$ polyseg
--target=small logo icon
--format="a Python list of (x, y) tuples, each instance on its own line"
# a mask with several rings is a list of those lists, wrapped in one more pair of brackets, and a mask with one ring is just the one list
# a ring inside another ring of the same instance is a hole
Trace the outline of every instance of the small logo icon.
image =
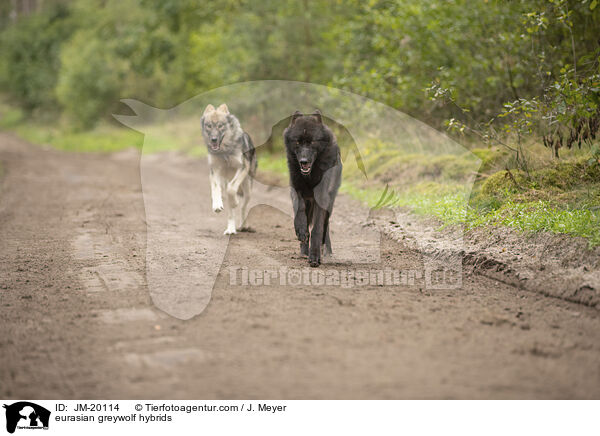
[(2, 405), (6, 410), (6, 428), (9, 433), (14, 433), (16, 429), (48, 429), (50, 416), (51, 412), (43, 407), (31, 402), (21, 401), (23, 402), (17, 402), (10, 405)]

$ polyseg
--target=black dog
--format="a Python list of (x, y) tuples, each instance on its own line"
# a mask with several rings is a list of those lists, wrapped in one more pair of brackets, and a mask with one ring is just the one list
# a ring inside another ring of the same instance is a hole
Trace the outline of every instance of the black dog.
[[(291, 196), (294, 208), (294, 227), (300, 243), (301, 254), (309, 257), (309, 263), (311, 267), (318, 267), (321, 261), (321, 249), (324, 244), (324, 254), (331, 254), (331, 243), (329, 235), (329, 220), (341, 180), (342, 166), (339, 149), (336, 138), (332, 131), (323, 123), (321, 114), (318, 110), (310, 115), (304, 115), (298, 111), (293, 114), (289, 125), (283, 133), (287, 156), (287, 160), (290, 177)], [(309, 234), (309, 224), (313, 225)]]

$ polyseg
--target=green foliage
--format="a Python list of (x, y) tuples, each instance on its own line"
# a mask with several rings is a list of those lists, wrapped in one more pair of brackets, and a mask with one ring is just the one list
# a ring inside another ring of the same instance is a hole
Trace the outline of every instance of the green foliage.
[[(471, 225), (502, 224), (530, 230), (545, 230), (582, 235), (597, 241), (600, 174), (600, 153), (596, 139), (600, 123), (600, 53), (597, 40), (600, 26), (600, 9), (596, 0), (518, 0), (507, 2), (492, 0), (382, 0), (358, 1), (292, 0), (251, 2), (234, 0), (45, 0), (34, 14), (12, 21), (9, 4), (0, 5), (0, 91), (21, 108), (3, 110), (0, 127), (10, 128), (34, 142), (49, 143), (66, 150), (116, 150), (139, 141), (139, 135), (122, 135), (104, 122), (122, 97), (136, 98), (157, 106), (171, 107), (202, 92), (233, 82), (268, 79), (298, 80), (331, 85), (370, 97), (464, 137), (482, 163), (479, 173), (471, 175), (473, 155), (399, 155), (390, 145), (372, 140), (362, 155), (368, 180), (357, 165), (345, 166), (343, 189), (373, 205), (403, 205), (419, 213), (432, 214), (447, 222)], [(191, 129), (182, 123), (148, 135), (147, 151), (175, 148), (191, 153), (204, 153), (189, 137)], [(281, 155), (261, 153), (261, 167), (280, 172), (286, 170)], [(46, 113), (64, 116), (59, 127), (49, 126), (29, 117)], [(459, 186), (475, 175), (479, 178), (468, 208), (464, 208), (466, 192)], [(541, 159), (542, 143), (563, 161), (549, 164)], [(342, 126), (335, 126), (343, 153), (350, 151)], [(591, 153), (572, 155), (584, 144), (591, 144)], [(258, 116), (270, 101), (254, 102)], [(275, 153), (282, 147), (279, 139), (266, 148)]]
[(70, 10), (65, 6), (58, 5), (42, 13), (23, 18), (15, 25), (10, 26), (0, 33), (0, 88), (8, 92), (14, 101), (21, 105), (25, 110), (30, 111), (39, 108), (50, 110), (56, 110), (56, 101), (54, 92), (60, 68), (59, 56), (62, 45), (74, 31), (76, 24), (72, 19)]
[(522, 32), (521, 17), (534, 2), (519, 1), (509, 2), (459, 0), (441, 3), (433, 0), (419, 1), (386, 1), (356, 2), (361, 14), (361, 20), (349, 22), (343, 46), (349, 54), (345, 62), (345, 73), (337, 78), (335, 83), (407, 111), (412, 114), (429, 118), (437, 124), (439, 120), (459, 113), (455, 108), (428, 103), (423, 91), (435, 78), (442, 87), (452, 89), (454, 97), (462, 107), (469, 107), (477, 119), (493, 113), (508, 98), (515, 98), (512, 88), (530, 91), (536, 86), (535, 77), (529, 73), (536, 68), (530, 64), (530, 44), (520, 36)]
[(56, 92), (59, 101), (64, 108), (67, 115), (76, 122), (77, 127), (90, 128), (96, 123), (101, 115), (108, 114), (113, 109), (121, 91), (121, 85), (127, 73), (128, 66), (126, 61), (113, 57), (114, 47), (108, 46), (98, 39), (93, 38), (85, 32), (77, 35), (69, 44), (62, 53), (62, 70)]
[(467, 133), (474, 134), (486, 142), (494, 142), (503, 146), (514, 154), (513, 160), (516, 167), (529, 173), (529, 161), (527, 146), (530, 139), (542, 136), (544, 145), (552, 150), (555, 157), (559, 158), (559, 150), (564, 146), (569, 149), (576, 143), (580, 148), (583, 143), (592, 144), (600, 128), (600, 50), (597, 44), (597, 29), (600, 24), (598, 13), (594, 12), (596, 4), (585, 1), (549, 0), (512, 2), (506, 6), (521, 16), (520, 24), (527, 33), (513, 33), (502, 39), (512, 40), (514, 52), (519, 54), (516, 65), (531, 75), (528, 85), (519, 81), (511, 62), (505, 63), (508, 81), (504, 81), (505, 90), (510, 90), (513, 98), (499, 89), (491, 94), (497, 96), (505, 94), (502, 109), (490, 101), (486, 104), (487, 114), (478, 107), (479, 103), (464, 98), (465, 92), (462, 78), (452, 74), (448, 81), (442, 73), (425, 89), (431, 100), (441, 105), (449, 104), (453, 116), (445, 123), (449, 130), (463, 134)]
[[(598, 47), (599, 8), (588, 0), (447, 1), (377, 0), (366, 2), (355, 0), (294, 0), (251, 2), (228, 0), (74, 0), (67, 2), (46, 1), (38, 12), (9, 24), (10, 7), (0, 8), (0, 82), (0, 88), (30, 110), (54, 105), (57, 97), (69, 118), (80, 127), (88, 127), (112, 111), (121, 97), (137, 98), (167, 108), (201, 92), (232, 82), (265, 79), (301, 80), (341, 87), (376, 99), (440, 126), (448, 119), (454, 119), (459, 132), (467, 121), (483, 122), (503, 118), (503, 134), (530, 134), (541, 116), (549, 126), (578, 125), (585, 107), (592, 113), (597, 100)], [(427, 88), (434, 99), (422, 91)]]
[[(59, 101), (76, 127), (90, 128), (99, 120), (108, 116), (115, 109), (121, 96), (139, 97), (146, 95), (161, 97), (161, 91), (165, 89), (167, 78), (163, 67), (172, 56), (175, 45), (174, 37), (158, 28), (153, 32), (148, 32), (145, 24), (152, 19), (152, 13), (141, 8), (138, 0), (76, 1), (74, 13), (81, 27), (65, 45), (61, 53), (61, 68), (56, 93)], [(172, 93), (173, 80), (166, 88)]]

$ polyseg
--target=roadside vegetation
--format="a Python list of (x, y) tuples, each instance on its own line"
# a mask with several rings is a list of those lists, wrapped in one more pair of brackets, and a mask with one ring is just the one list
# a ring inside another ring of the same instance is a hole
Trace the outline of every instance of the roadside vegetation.
[[(347, 164), (342, 190), (372, 207), (405, 207), (418, 214), (437, 217), (442, 224), (462, 224), (468, 228), (491, 225), (510, 227), (529, 232), (547, 231), (585, 237), (591, 246), (600, 245), (600, 50), (600, 8), (597, 0), (437, 1), (404, 0), (279, 1), (250, 2), (229, 0), (62, 0), (28, 1), (27, 9), (17, 0), (0, 5), (0, 129), (9, 130), (29, 141), (68, 151), (109, 152), (143, 145), (143, 135), (118, 126), (109, 115), (125, 110), (118, 101), (124, 97), (137, 98), (158, 107), (171, 107), (195, 95), (226, 84), (261, 79), (297, 80), (329, 85), (372, 98), (447, 132), (483, 162), (475, 174), (470, 173), (468, 156), (398, 155), (392, 145), (372, 141), (363, 157), (366, 172)], [(185, 120), (152, 135), (152, 143), (146, 142), (144, 151), (178, 150), (193, 154), (205, 153)], [(260, 168), (283, 177), (287, 170), (280, 140), (260, 152)]]
[[(439, 161), (445, 161), (446, 165), (439, 165), (423, 156), (414, 156), (391, 163), (386, 159), (384, 164), (377, 163), (372, 167), (369, 161), (378, 162), (375, 156), (365, 162), (366, 170), (370, 177), (367, 182), (353, 164), (345, 166), (341, 191), (352, 196), (372, 208), (401, 207), (419, 215), (438, 218), (440, 225), (464, 225), (466, 229), (484, 226), (506, 226), (526, 232), (546, 231), (587, 238), (590, 248), (600, 245), (600, 160), (588, 158), (587, 153), (575, 152), (559, 162), (540, 163), (540, 168), (532, 170), (529, 177), (519, 171), (502, 169), (506, 155), (500, 150), (488, 149), (482, 150), (474, 149), (475, 153), (488, 158), (483, 160), (482, 168), (487, 168), (489, 175), (479, 177), (472, 186), (464, 183), (464, 175), (459, 169), (469, 163), (456, 156), (441, 156)], [(287, 171), (285, 156), (263, 153), (260, 160), (260, 168), (280, 175), (280, 180), (285, 181)], [(416, 184), (406, 183), (416, 174), (431, 174), (435, 181), (423, 181)], [(447, 170), (449, 166), (459, 170), (441, 178), (436, 171)]]

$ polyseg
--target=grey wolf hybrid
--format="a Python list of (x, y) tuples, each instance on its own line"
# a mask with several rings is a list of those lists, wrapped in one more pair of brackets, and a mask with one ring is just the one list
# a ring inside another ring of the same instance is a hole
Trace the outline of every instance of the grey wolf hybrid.
[(239, 120), (229, 112), (227, 105), (223, 104), (216, 109), (209, 103), (204, 112), (202, 118), (202, 131), (204, 140), (208, 150), (208, 161), (210, 169), (210, 180), (213, 211), (219, 213), (224, 209), (223, 199), (225, 198), (227, 206), (227, 227), (223, 234), (230, 235), (242, 229), (243, 222), (246, 217), (246, 211), (250, 196), (252, 180), (256, 173), (257, 163), (254, 146), (250, 137), (241, 127)]
[(305, 115), (297, 111), (292, 115), (290, 123), (283, 133), (290, 177), (291, 194), (294, 210), (294, 225), (296, 234), (300, 242), (301, 255), (308, 256), (310, 267), (317, 267), (321, 262), (321, 254), (327, 255), (332, 253), (329, 232), (329, 220), (341, 181), (342, 167), (340, 152), (335, 135), (323, 122), (320, 111), (316, 110), (313, 114)]

